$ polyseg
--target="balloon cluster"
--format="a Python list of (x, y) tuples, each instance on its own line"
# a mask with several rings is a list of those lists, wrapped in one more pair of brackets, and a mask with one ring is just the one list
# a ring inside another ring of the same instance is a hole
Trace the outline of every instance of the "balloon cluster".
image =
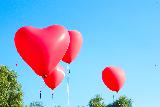
[(61, 83), (65, 76), (64, 68), (59, 64), (60, 60), (69, 64), (75, 59), (79, 52), (82, 44), (82, 38), (81, 33), (75, 30), (68, 31), (66, 28), (60, 25), (53, 25), (48, 27), (39, 29), (31, 26), (26, 26), (21, 28), (16, 32), (14, 40), (16, 48), (18, 52), (22, 58), (33, 70), (36, 74), (42, 77), (46, 85), (53, 90), (54, 89)]
[[(60, 60), (69, 64), (75, 59), (79, 52), (82, 44), (82, 38), (81, 33), (75, 30), (68, 31), (66, 28), (60, 25), (54, 25), (41, 29), (30, 26), (26, 26), (21, 28), (16, 32), (15, 37), (14, 39), (16, 48), (18, 52), (22, 58), (33, 70), (36, 74), (42, 77), (46, 85), (53, 90), (54, 89), (61, 83), (65, 76), (64, 68), (59, 64)], [(105, 68), (102, 73), (102, 79), (104, 83), (110, 90), (118, 92), (122, 87), (125, 81), (125, 74), (121, 68), (111, 66)], [(18, 66), (17, 63), (16, 66)]]

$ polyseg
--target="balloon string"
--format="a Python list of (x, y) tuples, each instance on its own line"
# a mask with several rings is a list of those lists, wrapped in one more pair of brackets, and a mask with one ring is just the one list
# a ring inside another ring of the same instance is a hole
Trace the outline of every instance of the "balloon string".
[(113, 107), (114, 107), (114, 100), (115, 96), (113, 94)]
[(68, 101), (68, 106), (69, 104), (69, 79), (68, 77), (67, 84), (67, 89)]
[(53, 89), (52, 94), (53, 105), (54, 107), (54, 100), (53, 99), (54, 95), (54, 91)]
[(113, 103), (114, 101), (114, 94), (113, 96)]
[(52, 100), (54, 95), (54, 90), (52, 93)]
[(69, 90), (69, 79), (70, 69), (68, 64), (67, 67), (67, 97), (68, 101), (67, 101), (69, 106), (70, 103), (69, 96), (70, 95)]
[(42, 97), (42, 91), (44, 86), (43, 82), (41, 83), (40, 81), (40, 100)]
[(41, 90), (40, 92), (40, 100), (41, 98)]

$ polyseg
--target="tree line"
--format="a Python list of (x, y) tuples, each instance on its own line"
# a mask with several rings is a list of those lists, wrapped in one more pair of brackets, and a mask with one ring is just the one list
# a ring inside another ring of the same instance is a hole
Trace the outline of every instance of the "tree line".
[[(23, 102), (23, 95), (22, 88), (21, 84), (17, 81), (17, 73), (15, 71), (11, 70), (10, 70), (5, 66), (0, 66), (0, 107), (45, 107), (42, 102), (37, 102), (39, 101), (32, 102), (28, 105), (24, 105)], [(122, 96), (120, 97), (112, 103), (107, 105), (107, 104), (104, 103), (103, 98), (99, 95), (97, 95), (91, 99), (90, 100), (87, 105), (87, 107), (132, 107), (132, 101), (131, 99), (126, 97), (127, 96)], [(62, 106), (58, 105), (54, 107), (60, 107)], [(86, 107), (84, 106), (76, 106), (79, 107)]]

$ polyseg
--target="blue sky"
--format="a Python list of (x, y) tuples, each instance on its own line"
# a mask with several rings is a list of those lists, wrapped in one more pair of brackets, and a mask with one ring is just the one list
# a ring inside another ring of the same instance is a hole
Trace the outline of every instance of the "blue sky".
[[(46, 107), (50, 107), (53, 105), (61, 105), (65, 107), (67, 106), (66, 79), (62, 82), (62, 84), (56, 88), (53, 101), (51, 98), (51, 90), (44, 85), (42, 79), (35, 74), (31, 69), (21, 58), (17, 52), (14, 45), (14, 35), (18, 28), (23, 26), (30, 25), (40, 28), (55, 24), (59, 24), (63, 25), (68, 29), (77, 29), (82, 33), (84, 42), (80, 53), (78, 56), (70, 66), (71, 70), (70, 83), (70, 107), (75, 107), (78, 105), (87, 105), (90, 98), (97, 94), (101, 94), (107, 104), (112, 102), (112, 94), (117, 98), (121, 95), (125, 95), (133, 99), (133, 107), (158, 107), (160, 96), (160, 84), (159, 86), (160, 78), (160, 12), (160, 0), (83, 0), (45, 0), (0, 0), (0, 64), (6, 65), (11, 69), (16, 70), (19, 76), (18, 79), (22, 85), (22, 87), (24, 94), (24, 104), (28, 104), (33, 101), (42, 101)], [(118, 94), (111, 92), (103, 83), (101, 79), (101, 73), (104, 68), (110, 65), (119, 66), (125, 70), (127, 79), (125, 85)], [(41, 90), (41, 86), (43, 86), (42, 91), (42, 100), (39, 99), (39, 90)], [(158, 63), (159, 67), (155, 68), (154, 65)], [(18, 67), (14, 66), (18, 62)]]

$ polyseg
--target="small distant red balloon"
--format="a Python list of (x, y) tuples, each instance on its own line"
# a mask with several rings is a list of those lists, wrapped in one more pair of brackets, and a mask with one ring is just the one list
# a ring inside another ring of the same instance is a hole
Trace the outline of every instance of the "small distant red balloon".
[(124, 71), (120, 68), (111, 66), (107, 67), (102, 71), (102, 79), (104, 83), (110, 90), (118, 92), (122, 87), (123, 86), (126, 79)]

